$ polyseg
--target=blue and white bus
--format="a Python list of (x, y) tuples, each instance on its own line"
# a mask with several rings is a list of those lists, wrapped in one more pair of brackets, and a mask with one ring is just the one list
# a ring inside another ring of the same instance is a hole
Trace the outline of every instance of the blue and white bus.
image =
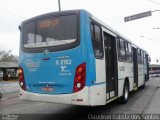
[(148, 53), (137, 46), (110, 27), (102, 22), (85, 10), (73, 10), (69, 11), (54, 12), (42, 15), (23, 21), (20, 27), (21, 35), (20, 45), (19, 78), (19, 83), (21, 87), (20, 92), (20, 98), (26, 100), (46, 102), (79, 105), (95, 106), (100, 105), (104, 105), (119, 98), (123, 104), (124, 103), (128, 102), (129, 92), (135, 90), (140, 87), (145, 87), (145, 82), (149, 80), (148, 63)]

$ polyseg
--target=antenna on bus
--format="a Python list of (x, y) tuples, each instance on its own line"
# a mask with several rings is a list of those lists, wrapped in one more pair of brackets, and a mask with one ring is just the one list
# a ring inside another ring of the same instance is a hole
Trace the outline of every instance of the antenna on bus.
[(58, 3), (59, 11), (61, 11), (61, 7), (60, 0), (58, 0)]

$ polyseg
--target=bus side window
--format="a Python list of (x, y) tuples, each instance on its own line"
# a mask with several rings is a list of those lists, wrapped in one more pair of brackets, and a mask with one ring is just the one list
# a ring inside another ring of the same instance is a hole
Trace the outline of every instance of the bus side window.
[(101, 27), (98, 25), (92, 22), (91, 25), (91, 35), (93, 48), (94, 50), (93, 49), (95, 57), (98, 59), (102, 59), (104, 55), (103, 50), (102, 36), (101, 31)]
[(101, 32), (100, 26), (96, 25), (94, 25), (95, 31), (95, 40), (98, 42), (102, 43)]
[(118, 55), (119, 61), (124, 62), (125, 60), (125, 49), (124, 40), (122, 39), (117, 40), (119, 41), (118, 48)]
[(137, 54), (138, 64), (140, 60), (139, 55), (139, 49), (137, 49)]
[(141, 55), (141, 51), (142, 50), (138, 49), (138, 63), (142, 63), (142, 59), (141, 61), (142, 58)]
[(144, 54), (142, 50), (141, 53), (141, 63), (144, 64)]
[(129, 48), (130, 58), (130, 62), (133, 62), (132, 55), (132, 47), (130, 43), (129, 44)]
[(91, 24), (91, 35), (92, 41), (94, 38), (94, 26), (95, 25)]
[(132, 57), (131, 48), (131, 44), (127, 42), (125, 42), (126, 54), (126, 61), (128, 62), (132, 62)]

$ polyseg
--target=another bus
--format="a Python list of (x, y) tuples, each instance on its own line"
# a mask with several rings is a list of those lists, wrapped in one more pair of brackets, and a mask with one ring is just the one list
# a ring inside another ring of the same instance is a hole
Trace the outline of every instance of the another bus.
[(23, 21), (20, 27), (21, 35), (20, 45), (19, 76), (19, 83), (21, 88), (20, 93), (20, 98), (26, 100), (46, 102), (79, 105), (93, 106), (104, 105), (119, 98), (122, 103), (126, 103), (128, 100), (130, 91), (136, 90), (140, 87), (145, 88), (145, 82), (149, 80), (148, 64), (148, 53), (134, 44), (126, 38), (110, 27), (102, 22), (85, 10), (71, 10), (69, 11), (54, 12), (42, 15)]

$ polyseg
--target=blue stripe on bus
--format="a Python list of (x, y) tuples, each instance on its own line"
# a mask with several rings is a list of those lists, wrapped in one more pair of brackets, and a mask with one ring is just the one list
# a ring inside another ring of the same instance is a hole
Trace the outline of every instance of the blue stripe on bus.
[(101, 82), (97, 83), (94, 83), (94, 85), (97, 85), (106, 84), (106, 82)]

